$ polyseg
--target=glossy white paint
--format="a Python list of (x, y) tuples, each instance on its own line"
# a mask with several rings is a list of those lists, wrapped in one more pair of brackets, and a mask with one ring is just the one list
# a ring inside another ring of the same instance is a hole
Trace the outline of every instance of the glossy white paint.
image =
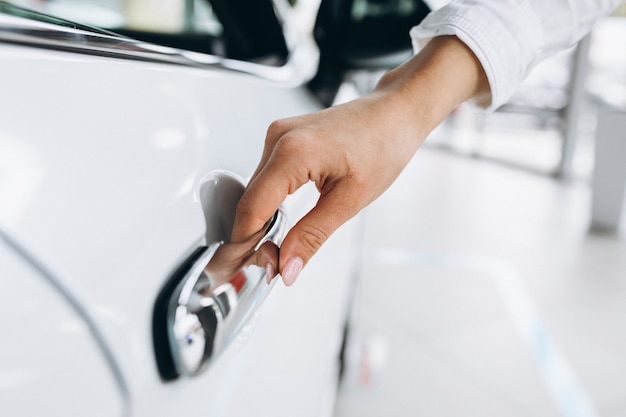
[(85, 322), (47, 278), (43, 276), (0, 238), (0, 318), (0, 352), (0, 402), (3, 416), (33, 416), (37, 415), (58, 416), (106, 416), (121, 415), (123, 411), (122, 395), (98, 345)]
[[(233, 344), (215, 364), (201, 377), (164, 384), (160, 381), (154, 361), (151, 333), (152, 309), (157, 293), (170, 274), (201, 241), (206, 229), (198, 195), (198, 180), (214, 169), (225, 169), (245, 177), (251, 174), (260, 156), (266, 127), (272, 119), (317, 110), (318, 105), (302, 87), (291, 87), (232, 72), (132, 61), (0, 44), (0, 92), (0, 227), (61, 281), (102, 334), (130, 392), (130, 411), (133, 416), (181, 415), (198, 416), (330, 415), (335, 390), (336, 362), (350, 274), (354, 225), (347, 226), (334, 237), (303, 274), (295, 288), (275, 287), (245, 341)], [(314, 202), (315, 192), (311, 187), (287, 203), (287, 215), (306, 212)], [(79, 385), (75, 395), (83, 395), (92, 387)], [(116, 408), (101, 415), (119, 415)]]

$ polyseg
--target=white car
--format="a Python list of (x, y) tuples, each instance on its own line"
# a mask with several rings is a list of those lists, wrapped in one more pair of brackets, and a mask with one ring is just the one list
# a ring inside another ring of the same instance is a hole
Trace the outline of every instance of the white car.
[[(323, 2), (314, 42), (292, 5), (278, 1), (245, 0), (177, 1), (77, 1), (21, 2), (26, 9), (0, 2), (0, 335), (0, 413), (4, 416), (328, 416), (332, 414), (351, 296), (357, 274), (359, 223), (358, 218), (339, 230), (313, 259), (293, 288), (265, 281), (264, 270), (246, 259), (225, 274), (216, 268), (246, 251), (227, 243), (235, 205), (261, 154), (266, 127), (275, 119), (317, 110), (330, 103), (347, 69), (380, 65), (390, 53), (407, 50), (408, 37), (397, 42), (393, 36), (359, 37), (358, 33), (379, 33), (391, 23), (399, 34), (426, 12), (421, 2)], [(290, 224), (312, 207), (318, 195), (312, 186), (289, 198), (251, 246), (273, 253)], [(337, 5), (349, 5), (348, 13), (329, 13)]]

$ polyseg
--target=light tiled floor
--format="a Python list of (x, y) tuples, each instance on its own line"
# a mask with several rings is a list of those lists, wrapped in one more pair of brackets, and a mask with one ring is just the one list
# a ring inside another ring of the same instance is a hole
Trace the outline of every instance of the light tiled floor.
[(335, 417), (372, 416), (554, 417), (558, 416), (611, 417), (626, 416), (626, 237), (589, 234), (590, 191), (585, 181), (564, 184), (550, 177), (488, 161), (424, 147), (394, 185), (366, 211), (362, 286), (359, 290), (348, 371), (339, 393)]

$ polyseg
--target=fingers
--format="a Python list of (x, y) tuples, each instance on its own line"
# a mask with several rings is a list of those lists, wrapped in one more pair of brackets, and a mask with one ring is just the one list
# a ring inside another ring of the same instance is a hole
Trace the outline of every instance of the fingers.
[(279, 249), (272, 241), (266, 241), (254, 254), (250, 261), (250, 265), (256, 265), (266, 270), (266, 281), (268, 285), (275, 276), (278, 269)]
[[(263, 236), (263, 232), (261, 231), (256, 234), (251, 236), (248, 240), (237, 243), (228, 242), (221, 245), (217, 250), (206, 267), (205, 270), (212, 278), (216, 285), (229, 281), (242, 267), (250, 263), (249, 259), (253, 256), (253, 249)], [(265, 263), (256, 265), (267, 265)]]
[(277, 120), (271, 123), (267, 130), (263, 152), (259, 163), (255, 171), (251, 177), (253, 180), (265, 166), (273, 151), (277, 142), (283, 135), (289, 131), (293, 123), (292, 119), (283, 119), (281, 120)]
[[(316, 206), (295, 225), (286, 236), (281, 246), (279, 260), (276, 271), (280, 271), (285, 285), (292, 285), (304, 266), (334, 231), (357, 213), (364, 195), (347, 177), (336, 183), (324, 188)], [(248, 186), (238, 205), (232, 237), (234, 243), (243, 240), (263, 227), (287, 196), (309, 181), (308, 168), (295, 157), (286, 158), (282, 155), (295, 155), (286, 145), (280, 145), (268, 159), (266, 164)]]
[(205, 272), (211, 277), (211, 286), (218, 286), (230, 281), (245, 267), (254, 265), (266, 269), (266, 281), (269, 283), (276, 274), (278, 267), (279, 248), (272, 241), (265, 241), (255, 252), (253, 249), (258, 239), (254, 242), (232, 243), (225, 243), (220, 246), (209, 263), (205, 268)]
[(289, 193), (290, 185), (282, 173), (282, 170), (270, 169), (263, 169), (248, 185), (237, 206), (231, 241), (236, 242), (240, 242), (245, 240), (260, 230), (276, 211)]
[(289, 286), (293, 285), (302, 269), (326, 241), (340, 226), (351, 218), (358, 212), (357, 199), (350, 197), (349, 187), (343, 183), (336, 186), (330, 191), (320, 197), (318, 204), (291, 229), (285, 238), (281, 246), (279, 259), (280, 271), (285, 285)]
[(231, 241), (238, 242), (245, 240), (258, 231), (272, 216), (289, 193), (308, 181), (308, 173), (298, 168), (293, 157), (287, 152), (281, 151), (279, 142), (281, 138), (289, 129), (290, 123), (286, 120), (274, 121), (268, 129), (263, 152), (261, 159), (237, 206)]
[[(335, 107), (321, 112), (275, 122), (269, 127), (261, 161), (238, 204), (232, 235), (232, 242), (243, 241), (262, 228), (287, 197), (307, 182), (314, 181), (321, 194), (317, 205), (291, 229), (281, 246), (278, 269), (287, 285), (292, 285), (303, 267), (335, 230), (381, 193), (397, 168), (387, 160), (396, 155), (406, 156), (385, 138), (389, 135), (372, 134), (371, 124), (387, 124), (386, 118), (374, 117), (379, 113), (367, 108), (365, 113), (371, 116), (363, 120), (364, 102), (355, 101), (348, 105)], [(347, 121), (353, 119), (359, 122), (352, 125)]]

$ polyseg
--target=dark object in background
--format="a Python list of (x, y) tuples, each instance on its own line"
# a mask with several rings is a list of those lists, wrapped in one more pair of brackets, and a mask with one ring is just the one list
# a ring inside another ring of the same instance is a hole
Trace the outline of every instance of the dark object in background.
[(431, 10), (422, 0), (323, 0), (318, 13), (314, 33), (315, 39), (320, 49), (320, 61), (318, 74), (310, 83), (311, 90), (327, 105), (331, 104), (347, 70), (358, 69), (379, 69), (388, 68), (399, 64), (410, 55), (412, 48), (409, 35), (409, 29), (420, 23)]

